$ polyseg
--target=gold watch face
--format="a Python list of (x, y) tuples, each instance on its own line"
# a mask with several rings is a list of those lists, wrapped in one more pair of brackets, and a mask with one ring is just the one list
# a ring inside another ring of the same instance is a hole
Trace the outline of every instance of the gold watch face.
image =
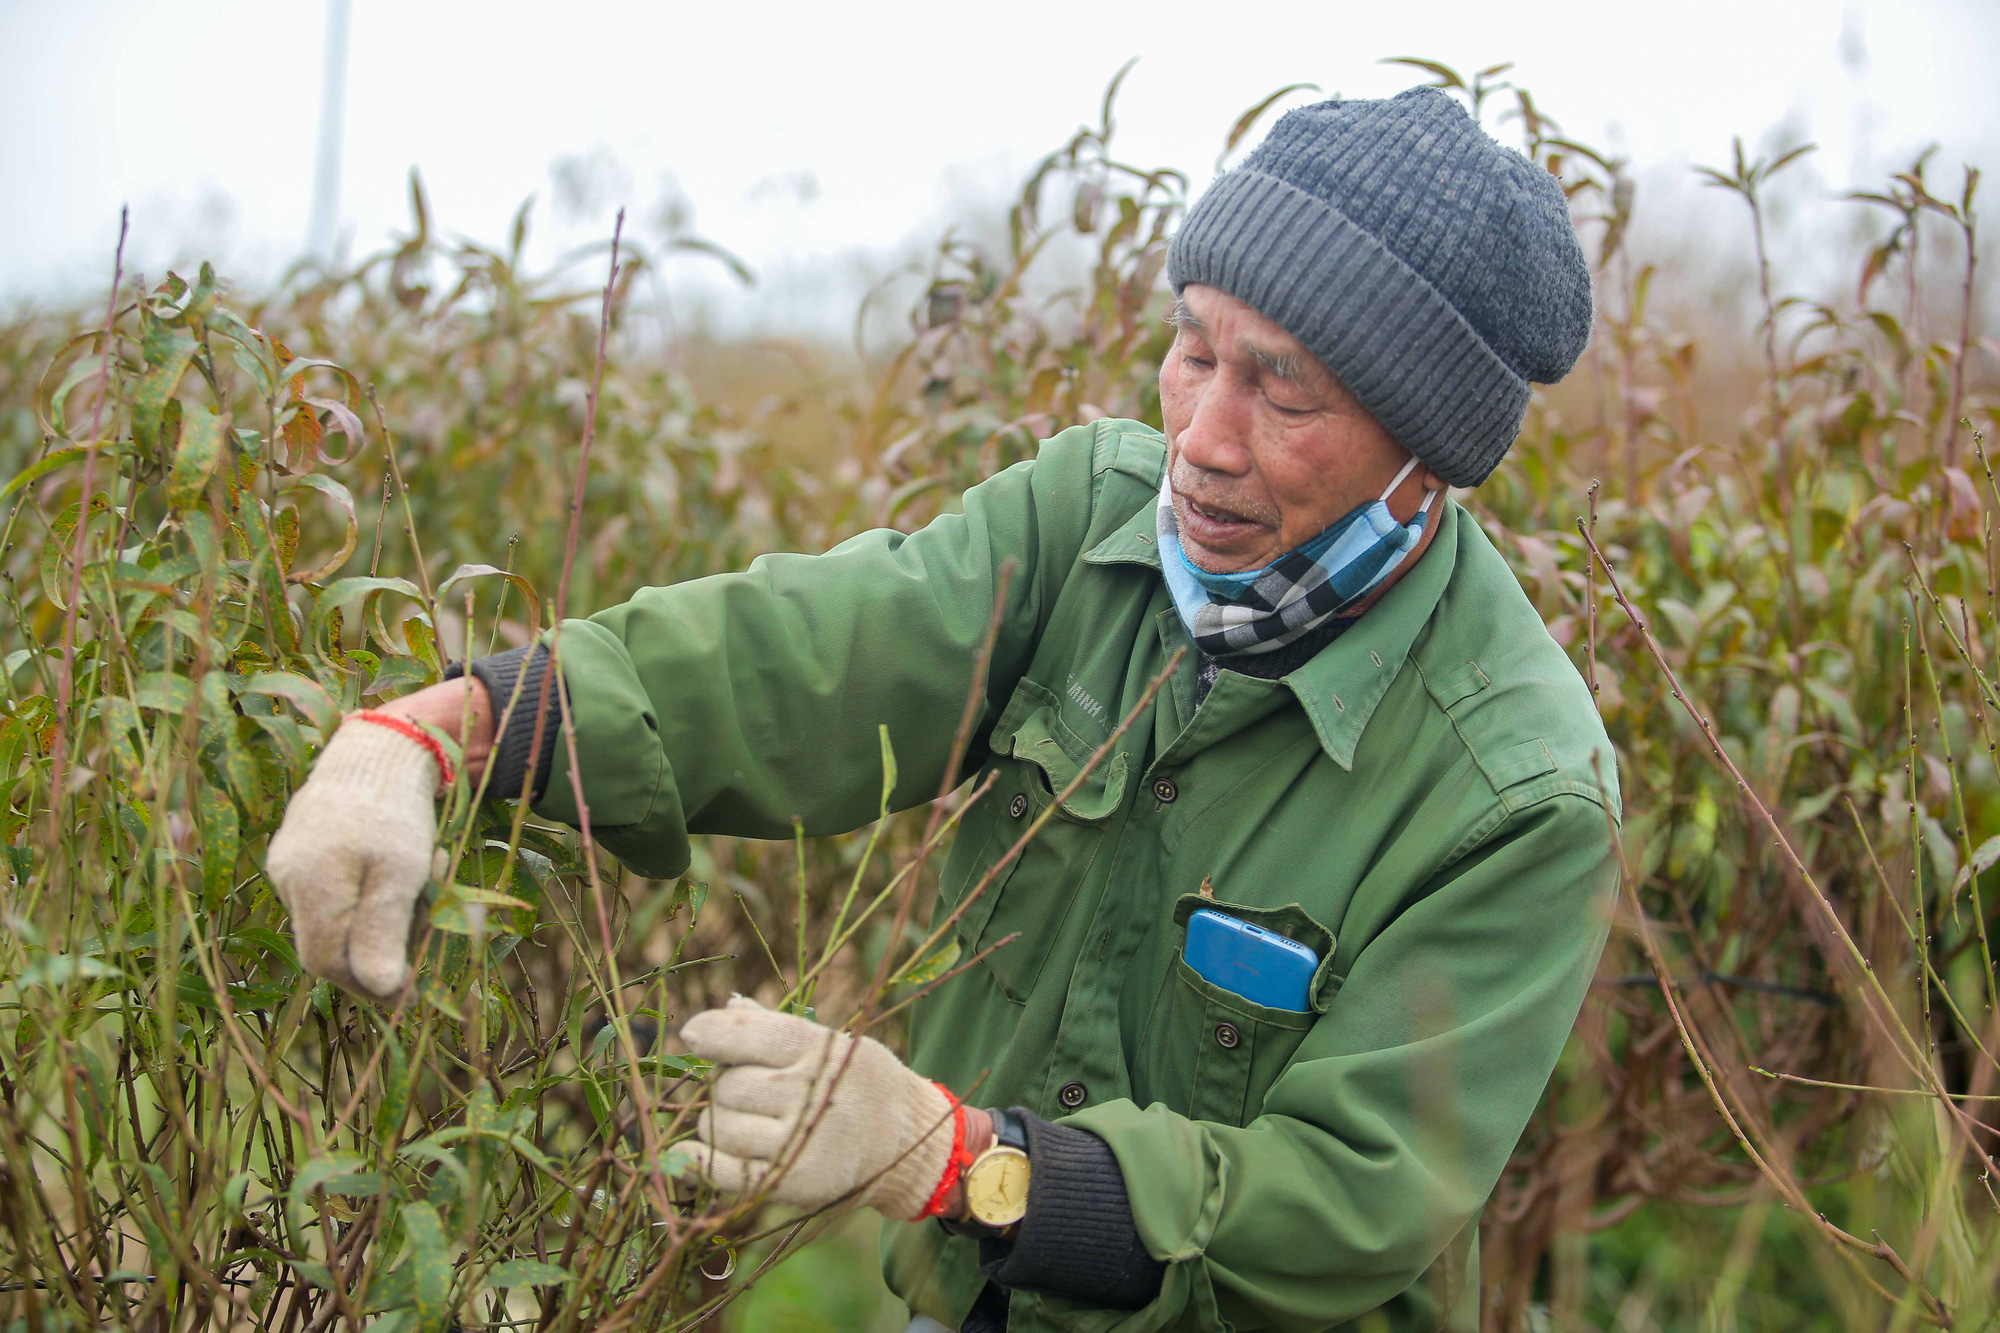
[(987, 1226), (1002, 1227), (1018, 1222), (1024, 1217), (1027, 1207), (1030, 1170), (1027, 1155), (1014, 1147), (995, 1146), (982, 1153), (967, 1170), (964, 1185), (967, 1208), (972, 1217)]

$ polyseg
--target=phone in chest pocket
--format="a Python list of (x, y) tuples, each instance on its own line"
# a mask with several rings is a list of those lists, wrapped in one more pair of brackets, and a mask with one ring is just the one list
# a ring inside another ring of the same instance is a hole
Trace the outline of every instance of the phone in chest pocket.
[(1184, 960), (1202, 979), (1266, 1008), (1303, 1012), (1310, 1008), (1311, 983), (1320, 959), (1311, 948), (1271, 931), (1209, 908), (1193, 912), (1187, 921)]

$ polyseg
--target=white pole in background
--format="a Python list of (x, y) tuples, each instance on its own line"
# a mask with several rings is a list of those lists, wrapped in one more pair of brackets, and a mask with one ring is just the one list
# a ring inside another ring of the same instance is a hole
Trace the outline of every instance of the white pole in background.
[(323, 260), (332, 259), (339, 223), (339, 203), (350, 4), (350, 0), (327, 0), (324, 73), (310, 225), (309, 244), (312, 253)]

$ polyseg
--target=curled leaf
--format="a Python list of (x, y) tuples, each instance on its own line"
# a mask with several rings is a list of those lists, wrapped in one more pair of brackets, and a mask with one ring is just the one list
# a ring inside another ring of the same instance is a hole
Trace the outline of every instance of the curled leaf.
[(352, 554), (358, 542), (358, 518), (352, 494), (345, 486), (325, 476), (309, 473), (295, 478), (285, 486), (285, 491), (291, 491), (303, 488), (315, 490), (332, 500), (343, 522), (343, 539), (335, 552), (319, 565), (305, 570), (292, 570), (285, 576), (288, 583), (316, 583), (322, 581), (341, 567)]
[(489, 564), (477, 563), (459, 565), (437, 588), (437, 599), (441, 605), (446, 604), (447, 593), (462, 582), (478, 578), (498, 577), (520, 593), (528, 605), (528, 624), (539, 629), (541, 622), (541, 602), (532, 583), (523, 575), (507, 571)]

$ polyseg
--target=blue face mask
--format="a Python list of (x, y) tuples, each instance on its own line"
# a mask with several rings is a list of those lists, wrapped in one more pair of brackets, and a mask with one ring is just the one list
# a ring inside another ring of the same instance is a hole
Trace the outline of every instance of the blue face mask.
[(1329, 616), (1338, 614), (1373, 590), (1421, 538), (1435, 491), (1428, 492), (1409, 524), (1399, 524), (1391, 514), (1386, 500), (1418, 464), (1412, 457), (1374, 502), (1355, 509), (1307, 542), (1260, 569), (1235, 573), (1212, 573), (1192, 563), (1180, 545), (1170, 483), (1163, 486), (1157, 523), (1163, 573), (1177, 610), (1198, 644), (1209, 654), (1264, 651), (1288, 643)]
[(1332, 577), (1351, 566), (1379, 566), (1354, 596), (1365, 595), (1393, 566), (1392, 560), (1371, 561), (1370, 555), (1400, 555), (1416, 544), (1425, 525), (1427, 509), (1435, 492), (1427, 492), (1418, 511), (1408, 525), (1396, 523), (1386, 501), (1418, 463), (1412, 457), (1374, 502), (1355, 508), (1307, 542), (1259, 569), (1220, 574), (1201, 569), (1181, 551), (1180, 560), (1188, 574), (1209, 593), (1240, 601), (1256, 582), (1295, 557), (1324, 569)]

